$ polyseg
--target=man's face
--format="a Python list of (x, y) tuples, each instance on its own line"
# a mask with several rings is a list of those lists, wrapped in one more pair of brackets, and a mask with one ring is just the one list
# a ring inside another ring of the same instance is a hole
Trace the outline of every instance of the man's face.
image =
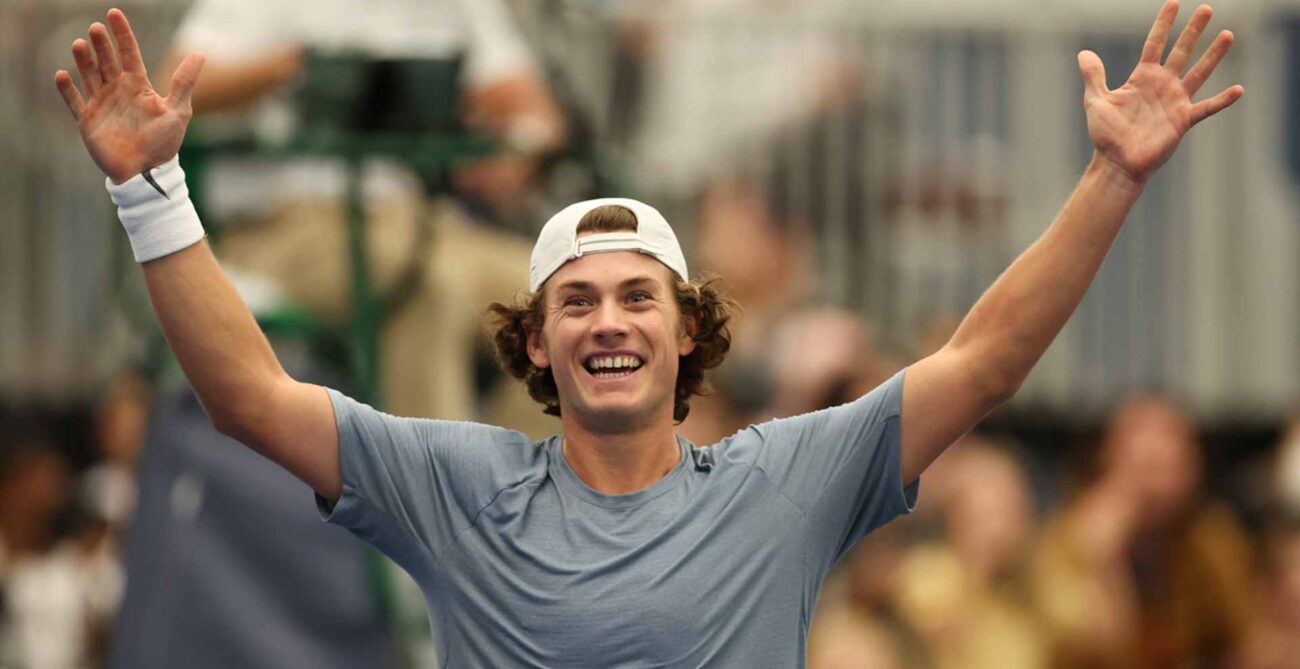
[(542, 288), (545, 319), (542, 331), (529, 337), (528, 354), (535, 366), (551, 369), (557, 385), (562, 413), (566, 419), (578, 420), (595, 431), (616, 432), (639, 428), (665, 418), (671, 420), (679, 357), (691, 353), (695, 344), (681, 328), (679, 311), (673, 294), (671, 270), (652, 257), (631, 251), (589, 254), (569, 262), (549, 278)]

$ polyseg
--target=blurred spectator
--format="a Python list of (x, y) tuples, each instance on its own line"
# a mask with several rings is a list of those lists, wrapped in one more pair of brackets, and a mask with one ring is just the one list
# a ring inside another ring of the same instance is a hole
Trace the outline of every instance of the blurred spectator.
[[(540, 156), (564, 144), (566, 124), (504, 7), (498, 0), (385, 0), (363, 3), (334, 0), (312, 3), (310, 11), (287, 0), (197, 0), (178, 30), (170, 60), (173, 66), (191, 49), (204, 52), (208, 60), (193, 99), (197, 113), (234, 112), (208, 122), (240, 122), (264, 139), (280, 140), (293, 133), (295, 85), (309, 54), (360, 55), (375, 59), (462, 59), (460, 114), (468, 126), (500, 138), (510, 151), (479, 160), (463, 161), (453, 178), (461, 196), (482, 210), (510, 211), (527, 196)], [(395, 163), (371, 160), (364, 171), (371, 270), (377, 289), (388, 294), (403, 282), (409, 294), (404, 307), (386, 322), (380, 355), (385, 408), (399, 414), (454, 419), (475, 418), (473, 345), (479, 338), (479, 308), (525, 287), (530, 244), (479, 224), (463, 205), (445, 200), (429, 206), (411, 174)], [(346, 175), (342, 160), (303, 158), (215, 160), (208, 171), (211, 209), (220, 218), (238, 219), (247, 225), (226, 230), (218, 250), (224, 263), (275, 280), (288, 298), (331, 320), (347, 315), (350, 294), (345, 215), (341, 205)]]
[(750, 422), (771, 403), (773, 381), (768, 367), (772, 334), (779, 320), (805, 301), (811, 288), (805, 241), (794, 222), (778, 219), (757, 183), (741, 176), (718, 180), (709, 186), (700, 202), (696, 245), (701, 266), (724, 279), (729, 294), (741, 304), (742, 312), (731, 323), (733, 339), (730, 355), (708, 380), (715, 393), (694, 399), (691, 413), (679, 428), (682, 433), (696, 443), (712, 444)]
[(631, 3), (631, 10), (621, 13), (621, 55), (630, 60), (638, 89), (629, 95), (639, 102), (629, 144), (644, 187), (682, 194), (718, 177), (725, 167), (752, 159), (754, 147), (777, 132), (861, 97), (863, 76), (851, 43), (838, 43), (813, 27), (833, 24), (846, 8), (830, 2), (766, 2), (759, 0), (656, 1)]
[(967, 474), (964, 464), (967, 447), (982, 448), (982, 437), (967, 435), (939, 458), (925, 473), (925, 494), (920, 497), (913, 513), (906, 521), (885, 526), (863, 540), (827, 579), (809, 637), (809, 669), (841, 669), (887, 667), (927, 669), (935, 666), (934, 650), (915, 623), (916, 610), (908, 611), (907, 588), (917, 584), (916, 560), (916, 546), (943, 543), (945, 517), (957, 500)]
[(726, 361), (713, 374), (710, 381), (717, 395), (702, 397), (693, 402), (691, 414), (681, 426), (682, 433), (697, 443), (712, 443), (747, 424), (776, 416), (788, 416), (840, 404), (856, 398), (887, 378), (895, 367), (878, 354), (869, 328), (858, 317), (842, 309), (815, 304), (816, 278), (810, 270), (806, 226), (799, 220), (787, 219), (756, 182), (744, 177), (730, 177), (714, 183), (701, 200), (698, 233), (699, 255), (706, 270), (717, 273), (726, 283), (729, 292), (742, 306), (742, 313), (734, 320), (732, 349)]
[(78, 491), (81, 502), (96, 522), (103, 525), (107, 552), (112, 553), (115, 560), (120, 541), (134, 514), (136, 505), (136, 470), (139, 454), (145, 443), (147, 422), (151, 405), (151, 391), (146, 381), (134, 371), (125, 371), (117, 376), (94, 410), (94, 436), (98, 460), (79, 476)]
[(806, 297), (813, 290), (815, 278), (810, 271), (811, 255), (806, 222), (790, 217), (788, 213), (780, 211), (761, 184), (752, 178), (733, 176), (711, 183), (700, 203), (697, 242), (698, 253), (704, 266), (726, 278), (730, 294), (746, 307), (745, 318), (761, 323), (775, 319), (780, 312)]
[(968, 436), (951, 452), (944, 456), (951, 488), (943, 506), (947, 530), (945, 540), (918, 545), (907, 553), (900, 568), (898, 589), (899, 607), (908, 623), (925, 642), (938, 669), (1030, 669), (1046, 666), (1048, 649), (1038, 623), (1026, 568), (1034, 532), (1033, 502), (1025, 471), (1009, 450), (979, 437)]
[(1263, 604), (1260, 622), (1253, 632), (1238, 665), (1242, 669), (1292, 669), (1300, 664), (1300, 516), (1291, 516), (1279, 520), (1266, 536), (1263, 565), (1258, 581), (1258, 597)]
[(96, 460), (76, 478), (73, 493), (71, 533), (68, 540), (78, 557), (76, 568), (80, 574), (79, 595), (90, 611), (89, 632), (90, 649), (87, 658), (93, 657), (97, 667), (106, 652), (109, 633), (125, 589), (124, 545), (125, 535), (134, 516), (136, 503), (136, 468), (139, 452), (143, 448), (150, 404), (150, 388), (143, 378), (133, 371), (124, 371), (115, 378), (94, 409), (92, 426)]
[(902, 653), (890, 629), (862, 611), (842, 606), (819, 617), (816, 625), (810, 633), (808, 660), (808, 669), (901, 669), (905, 666), (912, 667), (917, 665), (904, 665), (901, 659)]
[[(272, 462), (215, 431), (190, 388), (173, 383), (170, 390), (159, 392), (140, 466), (140, 506), (128, 540), (126, 593), (113, 633), (110, 666), (122, 669), (310, 668), (315, 669), (387, 668), (398, 666), (393, 635), (384, 618), (384, 571), (368, 558), (365, 546), (337, 528), (320, 523), (308, 487)], [(276, 341), (276, 352), (288, 371), (304, 381), (337, 384), (309, 364), (301, 347)]]
[(1273, 480), (1263, 486), (1269, 489), (1267, 504), (1270, 514), (1264, 533), (1261, 566), (1256, 575), (1257, 597), (1262, 603), (1259, 619), (1237, 665), (1242, 669), (1285, 669), (1296, 666), (1300, 658), (1300, 416), (1296, 416), (1284, 431), (1270, 461)]
[(1163, 397), (1137, 396), (1124, 404), (1112, 415), (1096, 457), (1096, 470), (1077, 495), (1049, 525), (1036, 565), (1035, 583), (1053, 637), (1055, 665), (1061, 667), (1145, 667), (1222, 666), (1239, 647), (1252, 616), (1249, 546), (1240, 527), (1226, 507), (1201, 498), (1202, 458), (1196, 429), (1187, 415)]
[(103, 647), (105, 623), (115, 602), (94, 595), (103, 592), (95, 557), (83, 542), (60, 537), (55, 524), (74, 495), (71, 466), (54, 446), (39, 441), (19, 442), (6, 449), (0, 464), (0, 586), (3, 598), (0, 608), (0, 666), (27, 669), (63, 669), (95, 666)]
[(927, 649), (899, 609), (898, 585), (907, 545), (906, 525), (894, 524), (879, 529), (855, 548), (851, 554), (831, 576), (822, 596), (822, 602), (809, 634), (808, 669), (862, 669), (884, 667), (927, 669), (933, 665)]
[(1275, 501), (1283, 513), (1300, 518), (1300, 415), (1292, 420), (1276, 450), (1275, 458), (1274, 479), (1272, 484)]
[(842, 309), (822, 307), (818, 309), (795, 311), (778, 324), (771, 336), (770, 366), (774, 385), (767, 412), (777, 416), (795, 415), (849, 402), (869, 391), (884, 371), (876, 369), (874, 343), (867, 327), (860, 318)]

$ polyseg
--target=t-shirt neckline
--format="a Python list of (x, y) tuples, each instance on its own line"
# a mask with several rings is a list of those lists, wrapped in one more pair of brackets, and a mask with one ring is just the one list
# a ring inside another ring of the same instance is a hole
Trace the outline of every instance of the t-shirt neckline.
[(606, 494), (592, 488), (581, 479), (568, 463), (563, 450), (563, 435), (557, 435), (551, 439), (548, 446), (550, 453), (550, 463), (549, 468), (553, 476), (565, 491), (593, 505), (605, 508), (629, 508), (642, 505), (670, 491), (678, 485), (686, 475), (691, 458), (689, 443), (681, 435), (676, 436), (680, 452), (679, 462), (665, 475), (645, 489), (625, 494)]

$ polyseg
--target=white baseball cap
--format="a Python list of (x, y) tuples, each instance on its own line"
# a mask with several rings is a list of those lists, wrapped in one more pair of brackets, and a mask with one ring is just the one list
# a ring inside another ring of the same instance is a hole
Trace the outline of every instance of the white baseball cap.
[[(683, 280), (689, 280), (686, 262), (675, 234), (665, 219), (655, 208), (636, 200), (624, 198), (603, 198), (579, 202), (568, 206), (550, 218), (541, 231), (531, 256), (529, 290), (536, 292), (548, 278), (567, 262), (587, 254), (617, 251), (637, 251), (654, 257), (672, 270)], [(594, 209), (609, 205), (625, 207), (634, 214), (638, 225), (635, 232), (616, 232), (591, 234), (579, 237), (577, 233), (578, 224), (585, 215)]]

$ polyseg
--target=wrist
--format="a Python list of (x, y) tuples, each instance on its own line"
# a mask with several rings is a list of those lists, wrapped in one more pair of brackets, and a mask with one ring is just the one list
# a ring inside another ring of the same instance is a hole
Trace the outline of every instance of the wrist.
[(1086, 172), (1099, 178), (1106, 184), (1127, 190), (1139, 194), (1144, 190), (1148, 175), (1135, 175), (1122, 167), (1095, 149), (1092, 158)]
[(164, 163), (118, 183), (110, 176), (106, 181), (106, 187), (113, 201), (117, 205), (119, 218), (129, 238), (136, 261), (143, 263), (181, 250), (198, 242), (205, 236), (193, 205), (189, 199), (183, 171), (176, 156)]
[(529, 157), (537, 157), (559, 145), (558, 133), (543, 117), (533, 114), (521, 114), (512, 119), (506, 126), (504, 135), (502, 139), (507, 147), (516, 154)]

